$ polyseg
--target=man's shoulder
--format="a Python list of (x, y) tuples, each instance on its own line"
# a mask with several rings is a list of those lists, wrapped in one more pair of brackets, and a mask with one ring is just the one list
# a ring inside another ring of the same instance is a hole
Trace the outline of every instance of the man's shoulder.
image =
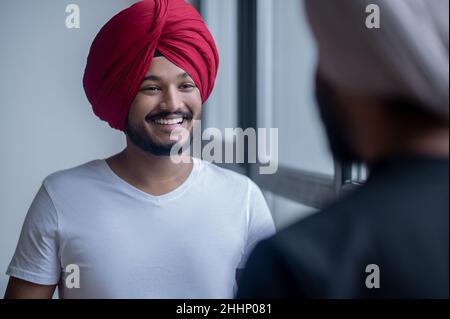
[(197, 159), (201, 167), (201, 171), (203, 175), (209, 178), (214, 178), (216, 182), (223, 183), (230, 186), (237, 187), (241, 186), (246, 187), (253, 186), (253, 182), (246, 176), (238, 172), (232, 170), (228, 168), (221, 167), (213, 163), (203, 160)]
[(47, 188), (47, 192), (50, 189), (55, 190), (62, 189), (66, 186), (70, 185), (73, 183), (79, 184), (93, 179), (98, 173), (102, 163), (100, 162), (103, 160), (92, 160), (82, 164), (72, 167), (56, 171), (50, 174), (44, 178), (43, 185)]
[(363, 213), (363, 203), (360, 203), (357, 193), (356, 196), (350, 196), (328, 206), (320, 211), (315, 213), (280, 230), (273, 236), (262, 243), (262, 252), (271, 255), (275, 255), (289, 263), (301, 262), (305, 262), (313, 267), (312, 265), (329, 264), (327, 265), (339, 264), (347, 257), (359, 250), (358, 245), (367, 247), (371, 241), (376, 240), (370, 217)]
[(327, 206), (323, 209), (306, 217), (279, 231), (274, 239), (276, 243), (280, 243), (295, 241), (312, 242), (317, 241), (324, 248), (329, 245), (337, 246), (337, 241), (342, 241), (351, 240), (352, 237), (357, 235), (371, 227), (370, 214), (366, 214), (365, 210), (367, 203), (362, 202), (359, 194), (353, 194)]
[[(354, 207), (343, 202), (339, 202), (307, 217), (279, 231), (273, 236), (260, 242), (255, 249), (251, 262), (254, 267), (265, 268), (261, 273), (277, 272), (279, 274), (274, 285), (280, 288), (269, 293), (269, 297), (290, 296), (323, 296), (328, 293), (327, 288), (334, 279), (335, 274), (341, 271), (347, 273), (347, 267), (359, 267), (359, 260), (364, 260), (365, 254), (371, 253), (365, 250), (371, 235), (358, 227), (359, 221), (351, 218), (355, 213)], [(304, 291), (304, 287), (308, 287), (309, 291)]]

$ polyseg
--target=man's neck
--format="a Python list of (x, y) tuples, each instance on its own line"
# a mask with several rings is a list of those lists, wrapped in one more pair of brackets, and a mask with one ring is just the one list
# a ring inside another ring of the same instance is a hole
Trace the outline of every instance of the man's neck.
[(407, 154), (446, 159), (449, 158), (449, 128), (436, 128), (438, 129), (429, 130), (420, 134), (417, 134), (408, 138), (402, 138), (400, 141), (393, 138), (391, 141), (386, 141), (382, 143), (367, 143), (372, 146), (372, 152), (367, 158), (368, 162), (376, 162), (385, 158), (387, 158), (393, 155), (403, 154)]
[(121, 178), (130, 184), (143, 191), (152, 195), (157, 196), (168, 193), (180, 186), (188, 177), (192, 171), (193, 165), (192, 160), (175, 163), (170, 156), (156, 156), (146, 153), (129, 142), (127, 146), (122, 152), (111, 157), (106, 160), (111, 169)]
[(419, 154), (442, 158), (449, 158), (449, 128), (442, 128), (440, 129), (432, 130), (413, 139), (409, 143), (405, 143), (405, 150), (413, 152)]

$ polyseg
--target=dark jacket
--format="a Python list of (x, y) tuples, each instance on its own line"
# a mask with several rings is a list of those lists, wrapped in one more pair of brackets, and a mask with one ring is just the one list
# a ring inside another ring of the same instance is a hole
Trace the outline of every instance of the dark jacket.
[[(398, 157), (374, 167), (366, 184), (356, 191), (324, 210), (283, 230), (274, 236), (258, 244), (248, 262), (239, 286), (237, 298), (283, 298), (290, 297), (313, 298), (449, 298), (449, 160), (415, 157)], [(377, 271), (372, 268), (365, 269), (369, 265), (376, 265), (379, 270), (379, 288), (371, 288), (376, 282)]]

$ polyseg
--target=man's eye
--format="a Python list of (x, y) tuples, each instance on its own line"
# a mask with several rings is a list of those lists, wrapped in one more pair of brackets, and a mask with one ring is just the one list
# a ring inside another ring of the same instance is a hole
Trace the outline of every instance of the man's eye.
[(195, 88), (195, 85), (188, 83), (184, 84), (183, 83), (180, 87), (183, 89), (190, 89)]
[(151, 92), (156, 92), (160, 90), (160, 88), (158, 87), (147, 87), (142, 90), (146, 91)]

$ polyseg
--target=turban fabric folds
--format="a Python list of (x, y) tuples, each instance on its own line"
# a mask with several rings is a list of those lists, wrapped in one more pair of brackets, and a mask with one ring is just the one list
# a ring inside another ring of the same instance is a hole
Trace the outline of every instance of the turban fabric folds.
[(93, 41), (88, 57), (83, 80), (83, 84), (87, 97), (93, 108), (94, 113), (101, 119), (108, 122), (110, 126), (123, 131), (130, 107), (150, 66), (156, 50), (174, 64), (189, 74), (198, 88), (203, 102), (207, 100), (213, 88), (218, 68), (219, 60), (217, 49), (213, 38), (196, 9), (184, 0), (145, 0), (137, 3), (119, 13), (104, 25)]
[[(342, 0), (338, 1), (320, 0), (305, 0), (308, 17), (319, 46), (320, 55), (319, 68), (322, 74), (336, 86), (356, 93), (380, 98), (385, 97), (400, 97), (419, 102), (426, 110), (448, 120), (449, 113), (449, 0)], [(380, 25), (378, 29), (369, 29), (365, 22), (369, 14), (367, 9), (370, 4), (379, 6)]]

